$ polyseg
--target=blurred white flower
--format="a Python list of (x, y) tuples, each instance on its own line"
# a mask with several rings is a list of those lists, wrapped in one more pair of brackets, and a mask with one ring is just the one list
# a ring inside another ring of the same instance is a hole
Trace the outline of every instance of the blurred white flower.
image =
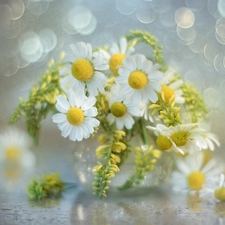
[(10, 127), (3, 130), (0, 134), (0, 163), (2, 164), (6, 163), (7, 164), (15, 164), (24, 167), (30, 167), (34, 165), (35, 163), (35, 158), (34, 154), (30, 151), (30, 149), (32, 142), (30, 138), (27, 133), (26, 133), (22, 130), (15, 127)]
[(182, 158), (177, 158), (176, 161), (176, 168), (177, 168), (172, 174), (171, 183), (173, 187), (173, 190), (178, 191), (193, 193), (199, 192), (202, 188), (206, 181), (210, 176), (214, 177), (221, 173), (221, 167), (218, 167), (218, 164), (216, 160), (212, 159), (204, 165), (204, 156), (203, 152), (197, 152), (196, 154), (192, 154), (184, 157)]

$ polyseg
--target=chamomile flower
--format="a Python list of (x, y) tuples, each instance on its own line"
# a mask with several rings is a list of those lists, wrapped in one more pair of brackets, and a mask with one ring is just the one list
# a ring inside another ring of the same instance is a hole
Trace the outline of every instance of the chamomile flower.
[(161, 124), (157, 124), (156, 127), (148, 126), (146, 127), (149, 129), (153, 130), (156, 136), (157, 136), (156, 141), (157, 145), (160, 150), (174, 150), (174, 151), (182, 153), (182, 154), (187, 153), (192, 153), (198, 150), (199, 150), (203, 149), (205, 145), (202, 145), (202, 129), (198, 128), (196, 124), (180, 124), (176, 126), (172, 127), (165, 127), (167, 126)]
[(124, 63), (122, 63), (126, 56), (131, 54), (134, 50), (134, 48), (128, 46), (127, 39), (124, 37), (122, 37), (119, 42), (119, 44), (113, 43), (108, 52), (103, 50), (101, 51), (103, 54), (105, 59), (109, 65), (109, 68), (112, 73), (117, 76), (118, 74), (118, 68)]
[(93, 53), (92, 50), (92, 46), (83, 42), (80, 42), (75, 45), (70, 46), (75, 56), (75, 60), (72, 65), (71, 70), (69, 75), (61, 79), (61, 85), (64, 90), (70, 87), (78, 93), (80, 94), (85, 93), (87, 87), (87, 92), (91, 95), (95, 96), (99, 93), (97, 91), (104, 92), (104, 87), (107, 83), (107, 79), (105, 75), (100, 71), (108, 69), (108, 65), (103, 63), (103, 55), (97, 52)]
[(200, 192), (200, 197), (205, 198), (209, 198), (209, 197), (213, 198), (217, 201), (225, 202), (225, 178), (224, 174), (220, 174), (219, 179), (215, 179), (215, 177), (210, 177), (206, 179), (206, 183), (203, 186), (202, 190)]
[(208, 178), (209, 177), (217, 175), (221, 172), (216, 161), (212, 159), (208, 163), (204, 165), (204, 156), (202, 152), (198, 152), (197, 154), (192, 154), (182, 158), (177, 158), (176, 161), (176, 166), (177, 170), (176, 170), (172, 173), (171, 182), (172, 186), (173, 184), (173, 190), (178, 191), (193, 193), (198, 192), (203, 188), (203, 186)]
[(149, 100), (154, 103), (158, 100), (157, 92), (161, 91), (160, 81), (162, 77), (162, 73), (158, 69), (158, 64), (153, 65), (152, 61), (147, 60), (145, 56), (140, 54), (137, 54), (133, 56), (127, 56), (123, 61), (123, 66), (119, 66), (119, 76), (116, 77), (115, 82), (121, 86), (120, 93), (122, 96), (130, 98), (133, 103), (139, 104), (141, 101), (146, 104)]
[(165, 72), (161, 81), (162, 88), (161, 92), (163, 92), (164, 96), (166, 102), (168, 102), (170, 98), (174, 95), (174, 102), (178, 104), (182, 104), (185, 102), (185, 98), (183, 96), (182, 98), (183, 92), (181, 89), (182, 83), (183, 85), (183, 81), (180, 79), (176, 81), (171, 81), (171, 77), (173, 76), (175, 72), (173, 69), (169, 69), (169, 70)]
[[(110, 112), (107, 116), (107, 120), (108, 120), (110, 125), (114, 123), (115, 122), (117, 129), (123, 129), (124, 125), (127, 129), (131, 129), (135, 121), (134, 120), (133, 116), (139, 117), (141, 114), (141, 113), (138, 107), (130, 101), (128, 99), (122, 100), (122, 99), (120, 95), (118, 95), (119, 87), (117, 86), (114, 90), (110, 93), (108, 101), (109, 101), (109, 104)], [(117, 91), (117, 95), (116, 93)]]
[(32, 143), (29, 136), (22, 130), (18, 128), (14, 127), (9, 127), (4, 130), (0, 135), (0, 163), (4, 164), (17, 165), (23, 167), (32, 167), (35, 163), (35, 158), (34, 154), (30, 151), (31, 143)]
[(67, 95), (69, 99), (67, 99), (62, 95), (58, 95), (57, 98), (56, 108), (60, 113), (55, 114), (52, 118), (54, 123), (58, 123), (57, 124), (62, 133), (63, 138), (69, 136), (70, 140), (75, 141), (80, 141), (89, 138), (92, 133), (94, 132), (94, 128), (99, 126), (100, 122), (94, 117), (98, 114), (97, 110), (94, 106), (96, 99), (94, 96), (88, 97), (84, 95), (75, 95), (73, 91), (69, 91)]

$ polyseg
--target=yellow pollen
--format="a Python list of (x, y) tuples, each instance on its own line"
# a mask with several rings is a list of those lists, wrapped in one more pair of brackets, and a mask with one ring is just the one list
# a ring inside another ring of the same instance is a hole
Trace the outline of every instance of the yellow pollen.
[(116, 75), (118, 75), (118, 66), (121, 66), (122, 64), (122, 62), (126, 56), (126, 55), (121, 53), (117, 53), (117, 54), (112, 55), (109, 62), (109, 66), (111, 71)]
[(128, 82), (130, 86), (134, 89), (140, 89), (146, 86), (148, 82), (148, 80), (147, 75), (143, 72), (139, 70), (135, 70), (137, 71), (134, 71), (129, 75)]
[(173, 88), (172, 90), (169, 86), (163, 85), (162, 86), (162, 91), (164, 95), (165, 101), (166, 105), (167, 104), (170, 98), (174, 95), (175, 95), (174, 90), (173, 92)]
[(75, 107), (72, 107), (72, 109), (71, 107), (67, 113), (67, 119), (70, 124), (76, 126), (81, 124), (84, 120), (84, 115), (83, 111), (79, 108)]
[(86, 81), (90, 79), (93, 75), (94, 71), (94, 69), (90, 61), (86, 59), (82, 58), (80, 58), (75, 61), (72, 66), (71, 72), (74, 77), (75, 78), (80, 81)]
[(188, 186), (191, 190), (196, 190), (196, 191), (201, 189), (203, 184), (205, 183), (205, 177), (203, 173), (199, 171), (195, 171), (191, 173), (190, 173), (187, 178), (187, 182)]
[(171, 138), (177, 146), (183, 146), (187, 143), (188, 139), (188, 135), (189, 133), (185, 131), (180, 131), (173, 133), (171, 136)]
[(171, 142), (167, 137), (163, 135), (159, 135), (156, 140), (156, 142), (158, 146), (159, 149), (162, 150), (167, 150), (171, 148), (172, 147), (172, 143)]
[(126, 113), (127, 109), (125, 105), (123, 103), (119, 102), (114, 102), (111, 107), (111, 109), (110, 109), (112, 114), (116, 117), (123, 117)]
[(9, 147), (11, 148), (6, 149), (6, 159), (12, 161), (17, 161), (19, 158), (21, 154), (21, 152), (18, 148), (14, 147)]
[(219, 200), (220, 201), (225, 201), (225, 188), (224, 187), (221, 187), (217, 188), (214, 192), (214, 194), (215, 198)]

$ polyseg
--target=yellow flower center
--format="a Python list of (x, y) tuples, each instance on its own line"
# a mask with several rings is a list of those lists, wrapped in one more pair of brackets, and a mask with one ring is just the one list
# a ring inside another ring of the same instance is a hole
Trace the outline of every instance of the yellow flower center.
[(74, 77), (75, 78), (80, 81), (86, 81), (90, 79), (93, 75), (94, 71), (94, 69), (90, 61), (86, 59), (80, 58), (75, 61), (72, 66), (71, 72)]
[(147, 75), (143, 72), (139, 70), (134, 70), (136, 71), (131, 72), (130, 76), (129, 74), (128, 82), (130, 86), (134, 89), (140, 89), (146, 86), (148, 82), (148, 80)]
[(165, 101), (166, 105), (167, 104), (170, 98), (174, 95), (175, 95), (174, 90), (173, 92), (173, 88), (172, 90), (169, 86), (163, 85), (162, 86), (162, 91), (164, 95)]
[(84, 120), (84, 115), (83, 111), (79, 108), (75, 107), (72, 107), (72, 109), (71, 107), (67, 113), (67, 119), (69, 123), (75, 126), (80, 125)]
[(111, 107), (111, 109), (110, 109), (112, 114), (116, 117), (123, 117), (126, 113), (127, 109), (125, 105), (123, 103), (119, 102), (114, 102)]
[(162, 150), (167, 150), (171, 148), (172, 147), (172, 143), (171, 142), (167, 137), (163, 135), (159, 135), (156, 140), (156, 142), (158, 146), (159, 149)]
[(221, 201), (225, 201), (225, 188), (223, 187), (219, 187), (221, 188), (217, 188), (214, 192), (214, 194), (215, 198)]
[(191, 173), (190, 173), (187, 178), (188, 187), (192, 190), (199, 190), (203, 187), (202, 186), (205, 182), (205, 177), (203, 173), (199, 171), (195, 171)]
[(177, 146), (183, 146), (187, 143), (188, 139), (188, 135), (189, 133), (185, 131), (180, 131), (173, 133), (171, 136), (171, 138)]
[(121, 53), (117, 53), (117, 54), (112, 55), (109, 62), (109, 66), (111, 71), (116, 75), (118, 75), (118, 66), (121, 66), (122, 64), (122, 62), (126, 56), (126, 55)]
[(6, 149), (6, 159), (10, 161), (17, 161), (21, 155), (21, 152), (18, 148), (14, 147), (8, 147), (10, 148)]

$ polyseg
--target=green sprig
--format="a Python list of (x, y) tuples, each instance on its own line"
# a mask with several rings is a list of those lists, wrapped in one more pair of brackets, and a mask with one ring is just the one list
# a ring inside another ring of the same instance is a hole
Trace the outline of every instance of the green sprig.
[(200, 94), (196, 89), (195, 87), (190, 84), (184, 83), (181, 88), (182, 88), (183, 92), (183, 97), (185, 98), (185, 102), (184, 105), (189, 116), (191, 121), (194, 123), (198, 122), (199, 117), (200, 118), (204, 118), (208, 112), (208, 109), (205, 103), (203, 98)]
[(159, 159), (161, 155), (161, 152), (160, 151), (153, 148), (153, 146), (144, 146), (142, 147), (138, 147), (134, 148), (135, 154), (135, 163), (136, 165), (134, 169), (134, 172), (130, 177), (125, 183), (122, 187), (118, 188), (121, 190), (124, 190), (135, 187), (135, 186), (139, 186), (149, 171), (153, 170), (154, 169), (154, 165), (157, 161), (158, 157)]
[(158, 45), (158, 41), (156, 37), (152, 35), (148, 32), (138, 30), (136, 31), (130, 31), (130, 34), (126, 35), (126, 37), (128, 41), (130, 46), (134, 46), (139, 42), (148, 44), (153, 50), (153, 54), (156, 63), (160, 64), (161, 68), (159, 68), (163, 71), (166, 71), (167, 69), (162, 52), (162, 46)]
[(109, 184), (111, 183), (111, 178), (115, 177), (115, 173), (120, 171), (119, 167), (121, 164), (121, 158), (123, 158), (123, 153), (127, 151), (127, 147), (125, 143), (122, 142), (124, 135), (125, 137), (125, 132), (118, 130), (112, 132), (109, 139), (106, 137), (101, 137), (105, 142), (106, 143), (100, 146), (96, 149), (96, 156), (101, 159), (104, 159), (105, 161), (104, 163), (100, 162), (93, 168), (95, 179), (93, 183), (94, 194), (98, 196), (98, 197), (102, 199), (106, 197), (108, 193), (106, 193), (109, 188)]
[(64, 182), (60, 179), (60, 174), (56, 173), (52, 173), (54, 174), (47, 174), (41, 177), (39, 177), (39, 181), (38, 181), (33, 178), (32, 178), (30, 183), (27, 188), (29, 198), (33, 200), (39, 200), (41, 199), (60, 196), (61, 193), (65, 190), (64, 186)]
[(165, 124), (168, 126), (175, 126), (181, 123), (180, 116), (180, 108), (175, 106), (175, 101), (174, 103), (175, 96), (173, 95), (168, 101), (168, 103), (165, 99), (163, 91), (159, 96), (158, 102), (154, 104), (151, 104), (148, 108), (152, 110), (152, 115), (159, 113), (158, 118), (162, 120), (164, 124)]
[(64, 56), (62, 53), (59, 60), (55, 65), (54, 60), (50, 61), (48, 65), (48, 69), (41, 78), (39, 84), (34, 86), (30, 93), (29, 98), (28, 96), (27, 102), (20, 98), (20, 102), (10, 119), (10, 124), (14, 124), (22, 117), (20, 116), (25, 116), (27, 128), (28, 132), (34, 139), (35, 144), (37, 144), (42, 120), (47, 117), (48, 113), (55, 110), (56, 97), (59, 93), (64, 94), (60, 86), (60, 81), (59, 70), (65, 66), (61, 62)]

